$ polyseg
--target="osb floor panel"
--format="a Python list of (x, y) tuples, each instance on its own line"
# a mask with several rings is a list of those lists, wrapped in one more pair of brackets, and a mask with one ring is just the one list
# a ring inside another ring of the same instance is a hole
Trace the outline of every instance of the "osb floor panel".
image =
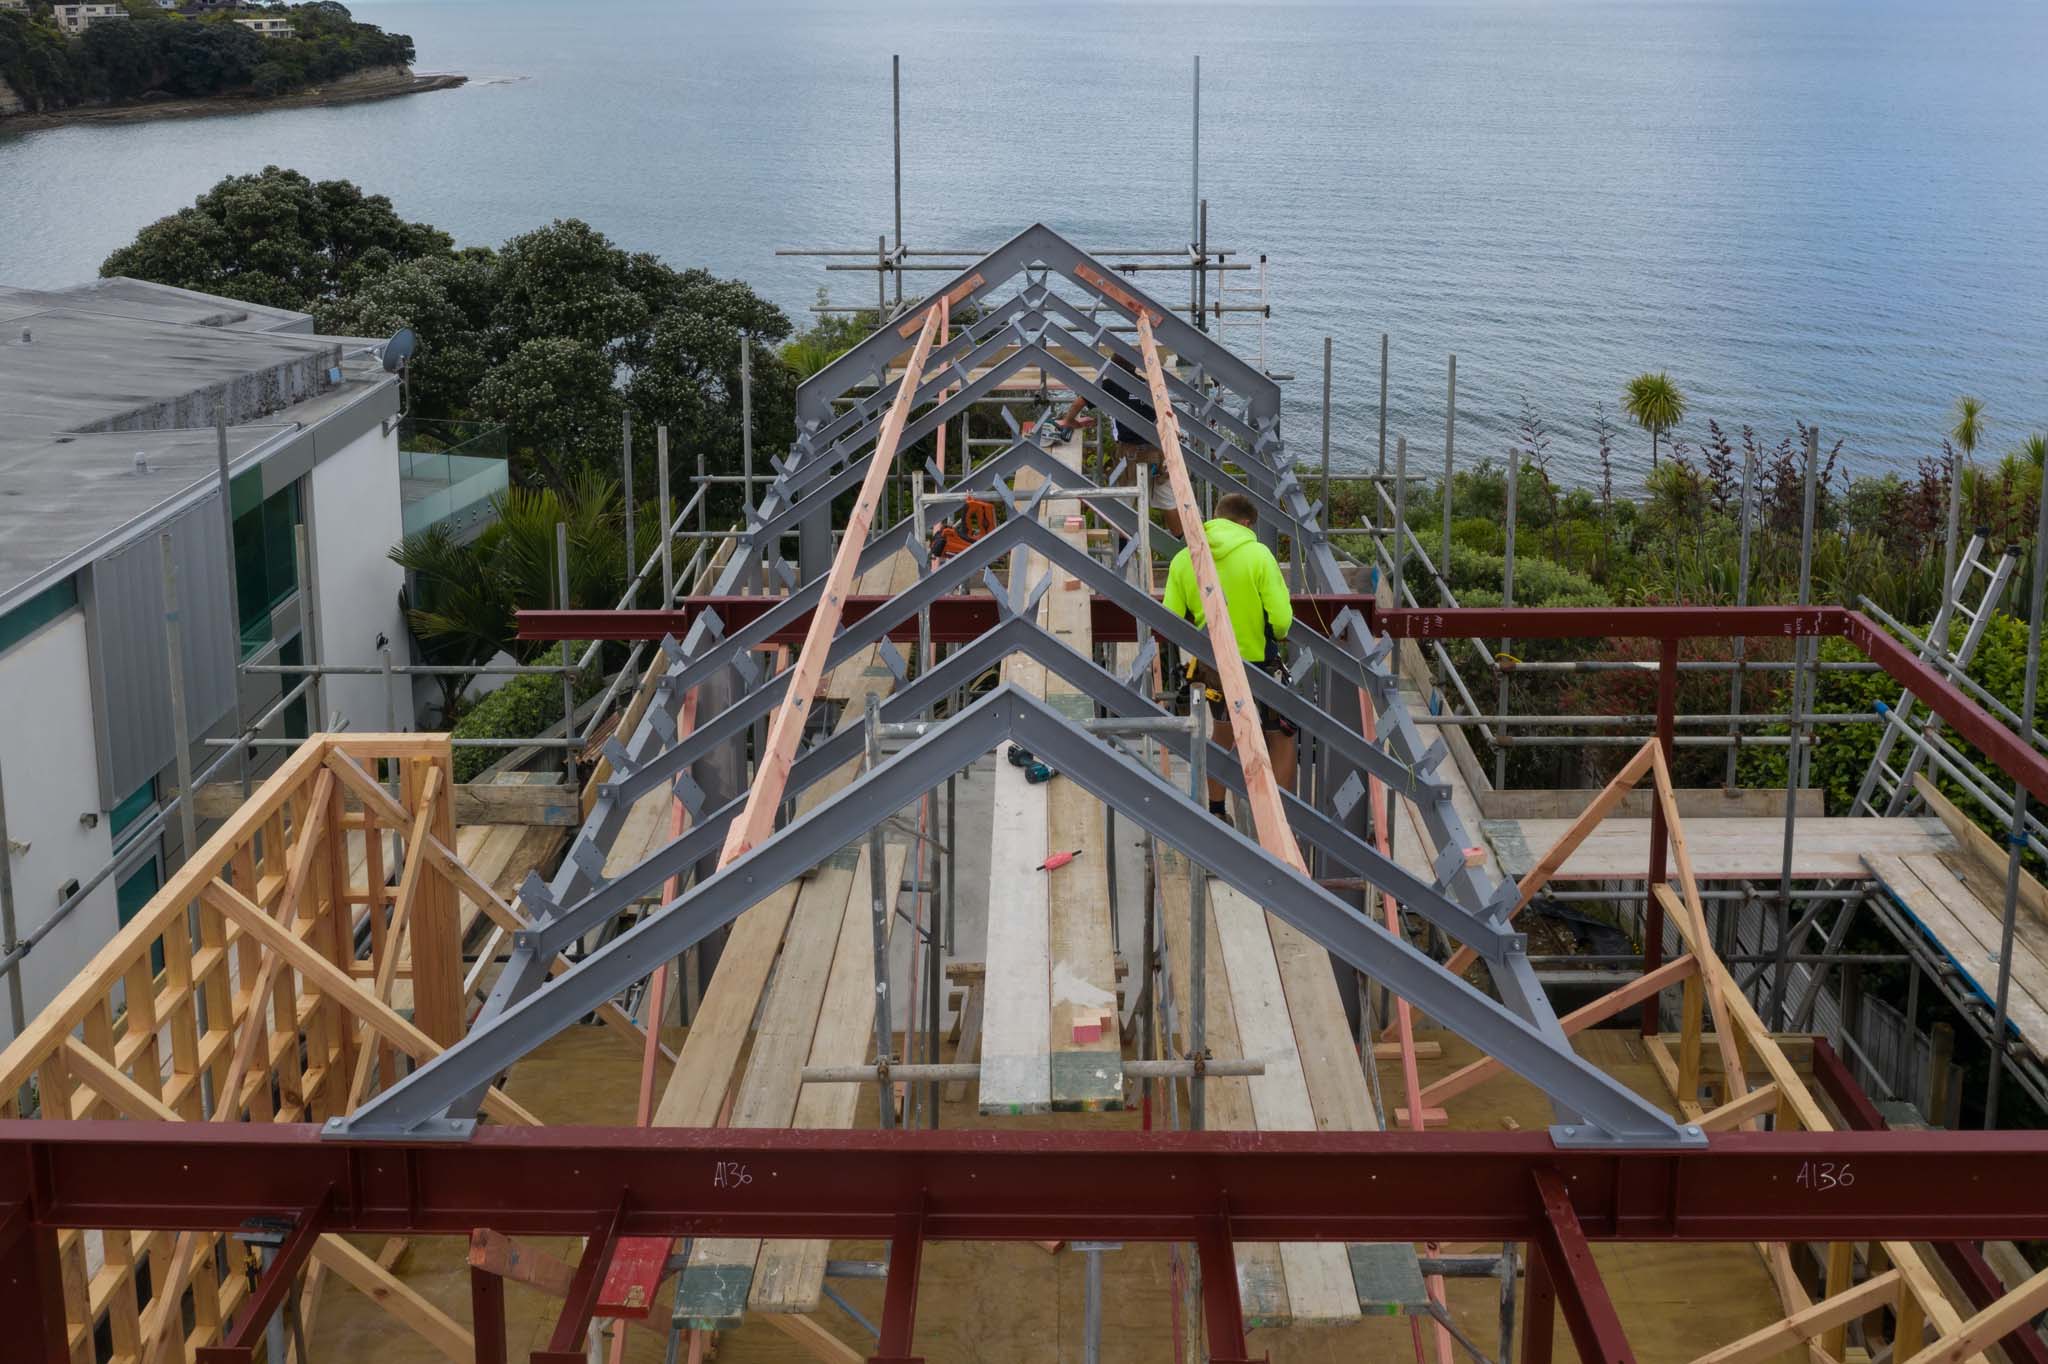
[[(1081, 1359), (1085, 1259), (1072, 1253), (1047, 1254), (1033, 1245), (935, 1243), (927, 1247), (919, 1297), (917, 1349), (934, 1363), (1043, 1364)], [(1775, 1298), (1759, 1258), (1748, 1245), (1596, 1247), (1597, 1259), (1640, 1360), (1683, 1362), (1778, 1318)], [(509, 1092), (550, 1122), (622, 1122), (630, 1118), (638, 1060), (615, 1035), (594, 1027), (560, 1036), (511, 1072)], [(1168, 1251), (1165, 1247), (1133, 1245), (1104, 1257), (1104, 1362), (1170, 1360), (1172, 1325)], [(324, 1288), (311, 1348), (312, 1358), (396, 1364), (435, 1364), (444, 1357), (344, 1284)], [(1369, 1319), (1339, 1328), (1277, 1328), (1252, 1332), (1250, 1349), (1279, 1363), (1412, 1359), (1408, 1323), (1399, 1319)], [(415, 1240), (398, 1268), (406, 1281), (462, 1323), (470, 1320), (464, 1243), (451, 1237)], [(1532, 1087), (1505, 1076), (1461, 1097), (1450, 1109), (1453, 1127), (1497, 1131), (1509, 1117), (1526, 1130), (1541, 1130), (1549, 1121), (1547, 1105)], [(1634, 1034), (1603, 1030), (1580, 1035), (1579, 1049), (1641, 1093), (1663, 1103), (1667, 1097)], [(814, 1357), (762, 1319), (751, 1316), (739, 1330), (721, 1335), (715, 1356), (725, 1364), (808, 1361)], [(558, 1303), (515, 1283), (506, 1292), (512, 1358), (545, 1344)], [(1462, 1329), (1491, 1353), (1498, 1336), (1497, 1285), (1485, 1280), (1451, 1282), (1450, 1301)], [(977, 1119), (972, 1088), (961, 1102), (944, 1106), (945, 1125), (1138, 1127), (1138, 1112)], [(1475, 1057), (1474, 1048), (1447, 1034), (1429, 1033), (1445, 1054), (1422, 1065), (1425, 1083)], [(836, 1281), (835, 1286), (870, 1320), (879, 1320), (883, 1285), (878, 1281)], [(859, 1327), (828, 1301), (814, 1318), (858, 1351), (872, 1346)], [(659, 1364), (662, 1334), (634, 1329), (625, 1357), (634, 1364)], [(880, 1258), (880, 1244), (841, 1243), (833, 1246), (834, 1258)], [(1398, 1067), (1387, 1066), (1380, 1077), (1389, 1105), (1400, 1102)], [(1556, 1324), (1557, 1358), (1575, 1359), (1562, 1320)], [(573, 1259), (572, 1242), (535, 1240), (539, 1248)], [(873, 1127), (876, 1107), (868, 1090), (857, 1122)], [(665, 1294), (656, 1320), (667, 1321)], [(1482, 1248), (1445, 1245), (1446, 1253)]]

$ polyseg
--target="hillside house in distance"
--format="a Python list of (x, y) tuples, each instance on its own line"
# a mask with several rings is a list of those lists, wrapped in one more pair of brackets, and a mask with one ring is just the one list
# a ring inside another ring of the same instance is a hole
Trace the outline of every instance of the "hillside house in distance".
[(126, 20), (129, 16), (125, 8), (117, 3), (56, 3), (52, 10), (55, 21), (66, 34), (77, 36), (96, 23), (115, 20)]
[(236, 15), (234, 22), (265, 37), (291, 37), (294, 32), (293, 23), (286, 17), (259, 12)]

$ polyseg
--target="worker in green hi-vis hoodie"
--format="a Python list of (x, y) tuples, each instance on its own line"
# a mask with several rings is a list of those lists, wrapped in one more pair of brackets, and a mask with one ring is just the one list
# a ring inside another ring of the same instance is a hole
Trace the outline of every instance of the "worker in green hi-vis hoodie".
[[(1283, 647), (1294, 619), (1291, 599), (1276, 557), (1255, 535), (1256, 507), (1246, 495), (1231, 492), (1217, 500), (1214, 517), (1203, 525), (1240, 653), (1247, 665), (1262, 667), (1276, 675), (1281, 672)], [(1296, 771), (1296, 726), (1262, 702), (1256, 703), (1276, 782), (1284, 791), (1293, 789)], [(1206, 624), (1189, 550), (1183, 548), (1170, 563), (1163, 606), (1203, 629)], [(1194, 692), (1207, 696), (1217, 743), (1228, 749), (1235, 739), (1217, 671), (1209, 664), (1189, 659), (1186, 670), (1192, 704)], [(1224, 786), (1211, 777), (1208, 787), (1209, 809), (1220, 818), (1225, 817)]]

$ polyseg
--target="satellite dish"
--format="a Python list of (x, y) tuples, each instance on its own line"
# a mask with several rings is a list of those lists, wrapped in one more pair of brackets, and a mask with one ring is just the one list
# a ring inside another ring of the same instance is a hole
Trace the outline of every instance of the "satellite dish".
[(409, 328), (401, 328), (381, 349), (382, 366), (387, 372), (398, 373), (415, 351), (417, 344), (416, 334)]

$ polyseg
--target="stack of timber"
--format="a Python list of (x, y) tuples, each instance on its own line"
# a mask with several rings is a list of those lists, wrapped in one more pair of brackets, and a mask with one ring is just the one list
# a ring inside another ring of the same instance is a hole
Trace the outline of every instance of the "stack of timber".
[[(1205, 1128), (1220, 1131), (1379, 1131), (1325, 953), (1232, 888), (1208, 881), (1204, 1044), (1214, 1059), (1249, 1058), (1264, 1063), (1264, 1074), (1245, 1078), (1217, 1077), (1205, 1080)], [(1235, 1247), (1243, 1306), (1248, 1326), (1334, 1324), (1358, 1319), (1362, 1304), (1352, 1259), (1376, 1263), (1378, 1252), (1332, 1243), (1240, 1243)], [(1189, 1055), (1192, 992), (1188, 862), (1178, 850), (1156, 844), (1178, 1055)], [(1367, 1306), (1385, 1312), (1389, 1305), (1377, 1299)]]
[[(1954, 837), (1935, 817), (1834, 817), (1800, 817), (1794, 824), (1793, 877), (1799, 880), (1828, 879), (1862, 880), (1870, 875), (1862, 860), (1867, 853), (1899, 857), (1950, 853), (1957, 847)], [(1777, 878), (1781, 872), (1785, 823), (1781, 817), (1725, 817), (1688, 820), (1699, 878), (1711, 881)], [(1639, 881), (1645, 873), (1650, 820), (1611, 817), (1583, 841), (1552, 878), (1563, 881)], [(1509, 876), (1521, 877), (1536, 864), (1536, 850), (1550, 846), (1573, 822), (1567, 819), (1489, 820), (1482, 826)]]

